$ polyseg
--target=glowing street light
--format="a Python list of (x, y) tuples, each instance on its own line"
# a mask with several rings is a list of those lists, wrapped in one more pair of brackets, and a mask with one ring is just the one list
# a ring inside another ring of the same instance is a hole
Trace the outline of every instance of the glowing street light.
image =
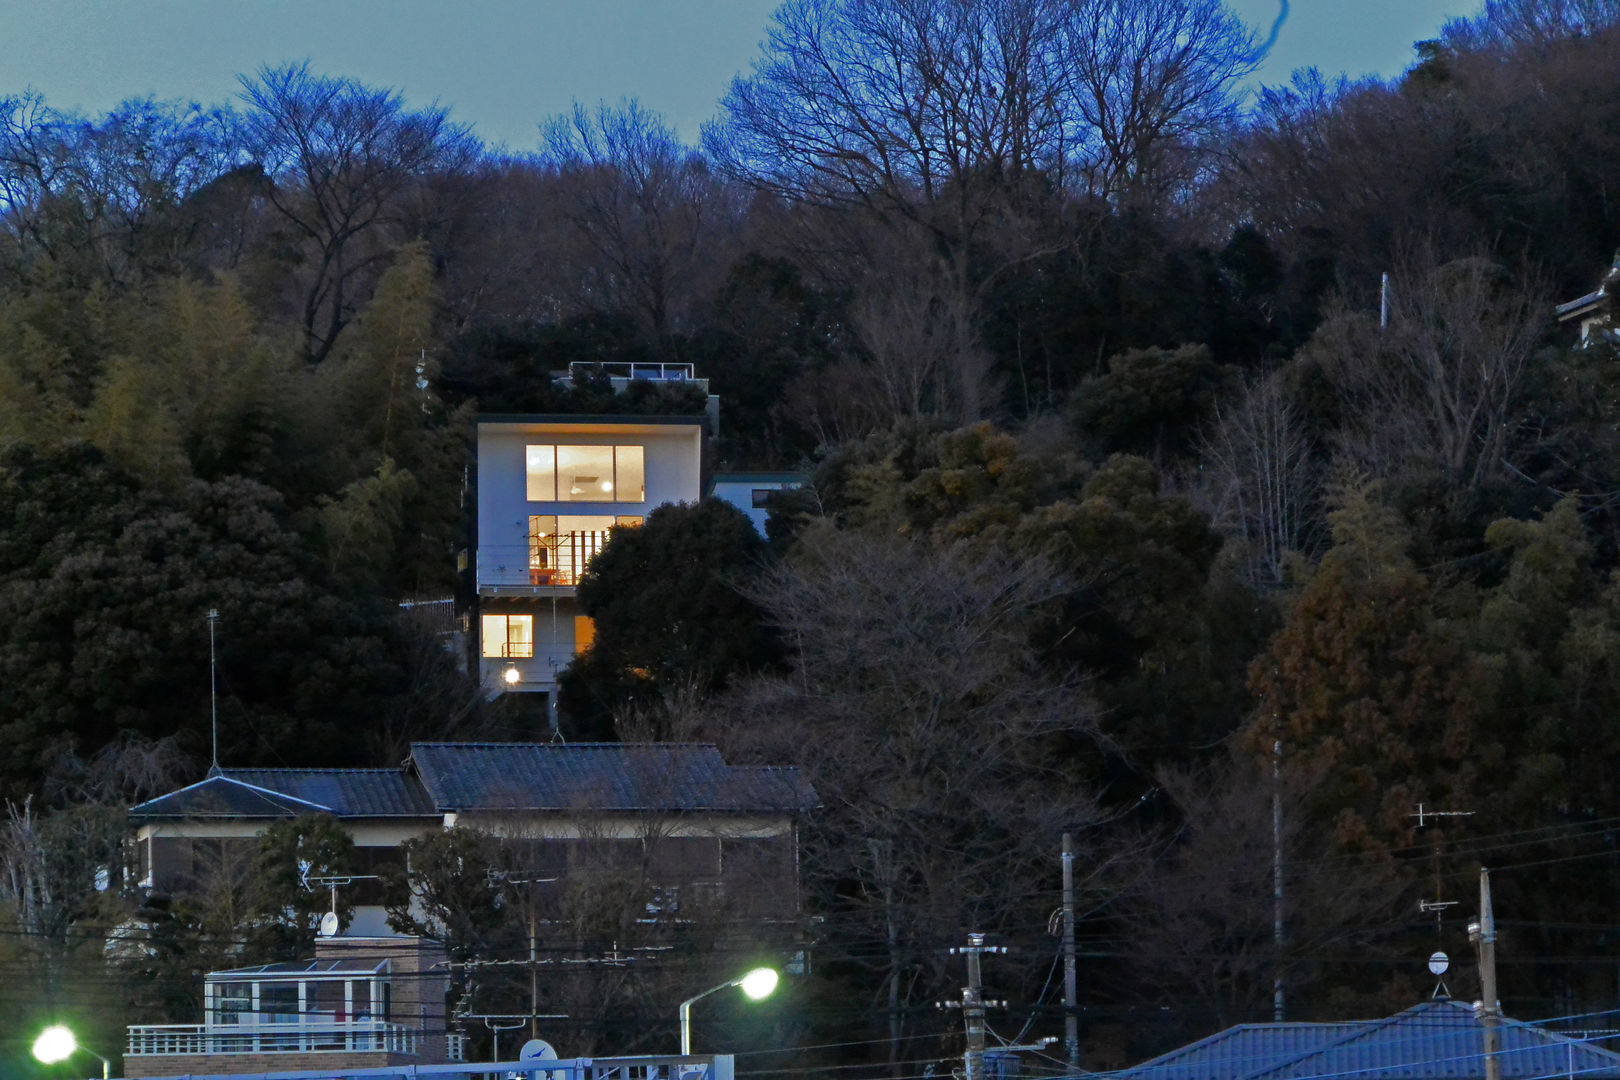
[(100, 1060), (103, 1066), (102, 1075), (104, 1080), (110, 1080), (110, 1060), (78, 1044), (72, 1031), (63, 1025), (54, 1025), (44, 1030), (33, 1043), (32, 1052), (35, 1058), (43, 1064), (56, 1064), (66, 1060), (75, 1052), (81, 1050)]
[(748, 998), (757, 1001), (769, 996), (777, 987), (779, 980), (778, 972), (769, 968), (756, 968), (737, 978), (724, 982), (682, 1002), (679, 1009), (681, 1036), (681, 1055), (686, 1056), (691, 1055), (691, 1040), (690, 1017), (691, 1007), (696, 1001), (722, 990), (739, 986)]

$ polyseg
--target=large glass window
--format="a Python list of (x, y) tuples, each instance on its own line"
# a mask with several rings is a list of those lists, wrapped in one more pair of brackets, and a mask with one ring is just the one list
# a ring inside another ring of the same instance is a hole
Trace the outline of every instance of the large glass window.
[(645, 449), (638, 445), (531, 445), (526, 447), (526, 496), (530, 502), (645, 502)]
[(299, 986), (295, 984), (262, 984), (260, 988), (260, 1012), (266, 1023), (297, 1023), (300, 1019)]
[(529, 520), (529, 566), (531, 584), (574, 586), (590, 560), (601, 550), (613, 528), (639, 526), (643, 520), (639, 515), (530, 515)]
[(533, 656), (533, 615), (489, 615), (481, 616), (482, 642), (482, 656), (487, 657), (514, 658), (528, 658)]
[(240, 1023), (242, 1015), (251, 1011), (251, 1000), (252, 984), (247, 982), (220, 983), (216, 989), (216, 1011), (215, 1022), (219, 1024), (234, 1025)]

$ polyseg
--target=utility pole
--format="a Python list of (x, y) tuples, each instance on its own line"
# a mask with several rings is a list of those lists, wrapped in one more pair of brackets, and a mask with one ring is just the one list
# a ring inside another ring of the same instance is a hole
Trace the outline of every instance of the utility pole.
[(960, 1005), (963, 1011), (966, 1035), (966, 1048), (964, 1054), (964, 1066), (965, 1080), (985, 1080), (984, 1062), (985, 1040), (985, 1007), (995, 1002), (987, 1002), (982, 995), (982, 977), (980, 956), (985, 953), (1007, 953), (1006, 947), (988, 946), (984, 945), (985, 935), (981, 933), (968, 933), (968, 946), (951, 948), (951, 953), (963, 955), (966, 960), (968, 984), (963, 990), (963, 997)]
[(1468, 934), (1477, 947), (1481, 985), (1482, 1000), (1476, 1007), (1476, 1012), (1482, 1022), (1484, 1035), (1485, 1080), (1501, 1080), (1500, 1067), (1498, 1056), (1500, 1007), (1498, 997), (1495, 964), (1495, 930), (1491, 899), (1488, 870), (1482, 867), (1480, 871), (1480, 913), (1478, 922), (1470, 925)]
[(1074, 855), (1072, 834), (1065, 832), (1062, 837), (1062, 888), (1065, 971), (1065, 1043), (1066, 1059), (1071, 1072), (1079, 1072), (1079, 1051), (1077, 1009), (1077, 980), (1075, 930)]
[(1274, 1022), (1281, 1023), (1285, 1018), (1285, 994), (1283, 976), (1283, 966), (1285, 943), (1284, 902), (1284, 869), (1282, 835), (1283, 829), (1281, 782), (1282, 741), (1279, 737), (1274, 739), (1272, 780), (1273, 876), (1273, 938), (1275, 954), (1274, 963), (1273, 994)]

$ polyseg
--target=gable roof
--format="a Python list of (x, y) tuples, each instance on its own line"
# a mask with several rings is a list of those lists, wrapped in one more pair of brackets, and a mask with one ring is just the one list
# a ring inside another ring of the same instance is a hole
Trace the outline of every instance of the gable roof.
[[(1119, 1073), (1135, 1080), (1307, 1080), (1324, 1077), (1350, 1077), (1356, 1080), (1477, 1080), (1483, 1069), (1483, 1026), (1470, 1006), (1446, 999), (1425, 1002), (1382, 1020), (1337, 1024), (1260, 1024), (1239, 1026)], [(1498, 1063), (1503, 1080), (1534, 1080), (1575, 1075), (1620, 1080), (1620, 1055), (1524, 1022), (1503, 1018), (1499, 1025)]]
[(130, 815), (143, 820), (220, 817), (281, 817), (320, 812), (333, 812), (331, 807), (217, 772), (199, 782), (132, 807)]
[(815, 794), (795, 768), (727, 765), (712, 744), (657, 744), (416, 743), (407, 767), (392, 769), (222, 769), (200, 782), (133, 807), (129, 817), (136, 822), (205, 818), (286, 818), (320, 811), (347, 818), (436, 818), (446, 813), (496, 810), (670, 812), (799, 812), (815, 806)]
[(412, 763), (435, 804), (444, 811), (493, 810), (701, 811), (708, 810), (792, 812), (814, 806), (815, 795), (796, 769), (726, 765), (714, 745), (673, 743), (641, 744), (601, 743), (559, 744), (517, 743), (415, 743), (412, 748)]

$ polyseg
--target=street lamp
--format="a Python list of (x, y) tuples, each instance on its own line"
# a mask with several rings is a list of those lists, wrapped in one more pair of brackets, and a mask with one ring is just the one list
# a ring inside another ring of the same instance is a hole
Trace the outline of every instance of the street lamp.
[(72, 1031), (63, 1025), (54, 1025), (44, 1030), (33, 1043), (32, 1052), (36, 1059), (45, 1064), (56, 1064), (68, 1059), (76, 1050), (81, 1050), (100, 1060), (103, 1066), (102, 1074), (103, 1080), (110, 1078), (110, 1061), (101, 1055), (78, 1044)]
[(681, 1054), (688, 1057), (691, 1053), (691, 1040), (690, 1017), (691, 1006), (697, 1001), (714, 993), (733, 987), (741, 987), (745, 995), (752, 1000), (760, 1000), (770, 995), (775, 989), (779, 980), (778, 972), (769, 968), (756, 968), (739, 977), (719, 984), (682, 1002), (679, 1008), (681, 1035)]

